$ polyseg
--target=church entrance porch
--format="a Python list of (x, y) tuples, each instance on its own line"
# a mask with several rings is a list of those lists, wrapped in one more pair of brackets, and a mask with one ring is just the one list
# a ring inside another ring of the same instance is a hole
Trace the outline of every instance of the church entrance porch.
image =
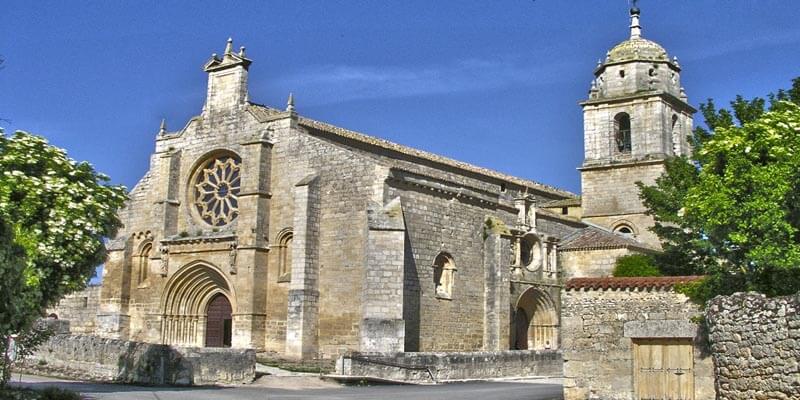
[(555, 305), (551, 297), (544, 291), (534, 287), (529, 287), (520, 297), (515, 308), (512, 331), (512, 349), (519, 350), (549, 350), (558, 348), (558, 316)]
[(162, 326), (161, 343), (182, 346), (230, 347), (232, 340), (232, 310), (235, 306), (235, 298), (232, 293), (230, 284), (219, 269), (201, 261), (185, 265), (172, 276), (166, 286), (162, 300)]
[(231, 347), (232, 322), (232, 311), (230, 303), (227, 298), (221, 294), (217, 294), (209, 303), (206, 314), (206, 328), (205, 347)]

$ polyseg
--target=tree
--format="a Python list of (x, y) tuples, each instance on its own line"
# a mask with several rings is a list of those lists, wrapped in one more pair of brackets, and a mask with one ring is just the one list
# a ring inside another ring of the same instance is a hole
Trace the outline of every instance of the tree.
[(125, 187), (108, 185), (108, 177), (96, 172), (90, 164), (69, 159), (64, 150), (49, 145), (44, 138), (19, 131), (11, 137), (4, 136), (0, 130), (0, 218), (3, 222), (0, 232), (0, 272), (2, 293), (0, 299), (0, 340), (13, 333), (25, 333), (48, 306), (52, 306), (66, 294), (83, 288), (94, 273), (94, 268), (105, 260), (104, 238), (112, 236), (121, 224), (116, 214), (126, 199)]
[(731, 110), (717, 109), (711, 99), (699, 107), (709, 128), (696, 127), (691, 138), (694, 148), (694, 160), (675, 158), (667, 161), (665, 173), (650, 188), (639, 183), (643, 202), (656, 221), (653, 230), (661, 239), (664, 252), (654, 258), (664, 274), (703, 274), (709, 277), (688, 290), (696, 300), (703, 301), (715, 295), (752, 290), (772, 296), (794, 293), (800, 290), (800, 78), (796, 78), (790, 90), (781, 90), (769, 96), (769, 107), (763, 98), (747, 100), (739, 95), (731, 104)]

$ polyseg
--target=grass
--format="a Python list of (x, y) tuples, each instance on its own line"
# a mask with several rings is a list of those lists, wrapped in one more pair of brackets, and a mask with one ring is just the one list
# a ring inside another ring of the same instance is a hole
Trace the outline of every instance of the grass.
[(6, 387), (1, 389), (0, 390), (0, 400), (81, 400), (81, 396), (75, 392), (55, 387), (50, 387), (40, 390), (35, 390), (26, 388)]

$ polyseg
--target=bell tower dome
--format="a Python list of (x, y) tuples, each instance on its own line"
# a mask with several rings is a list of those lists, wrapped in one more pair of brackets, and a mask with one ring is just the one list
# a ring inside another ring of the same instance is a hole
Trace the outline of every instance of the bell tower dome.
[(691, 151), (687, 138), (692, 129), (692, 115), (696, 110), (688, 104), (686, 95), (680, 84), (680, 66), (676, 58), (670, 59), (665, 49), (657, 43), (642, 37), (639, 8), (634, 6), (630, 11), (630, 36), (607, 52), (605, 59), (598, 62), (587, 100), (580, 103), (584, 114), (584, 161), (581, 167), (583, 220), (607, 227), (620, 233), (630, 235), (651, 246), (658, 247), (658, 238), (648, 229), (654, 224), (640, 201), (637, 180), (651, 185), (664, 171), (664, 160), (673, 156), (688, 155)]

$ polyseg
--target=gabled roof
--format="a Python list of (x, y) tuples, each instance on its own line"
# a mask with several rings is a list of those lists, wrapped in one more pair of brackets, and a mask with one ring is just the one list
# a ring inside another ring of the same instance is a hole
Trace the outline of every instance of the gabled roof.
[(567, 281), (565, 287), (566, 290), (588, 290), (643, 289), (671, 289), (677, 284), (699, 281), (705, 276), (666, 276), (664, 277), (606, 277), (584, 278), (573, 278)]
[[(529, 188), (555, 196), (566, 198), (573, 198), (578, 197), (576, 194), (547, 185), (505, 174), (495, 171), (409, 147), (354, 131), (335, 126), (330, 124), (299, 116), (298, 121), (299, 125), (329, 134), (333, 136), (350, 140), (372, 147), (393, 152), (468, 172)], [(248, 109), (259, 121), (267, 121), (284, 112), (261, 105), (251, 103)]]
[(572, 233), (564, 238), (561, 242), (558, 250), (563, 251), (592, 250), (627, 248), (648, 252), (657, 251), (644, 244), (633, 239), (617, 233), (612, 232), (600, 227), (593, 225), (588, 225), (587, 227)]

